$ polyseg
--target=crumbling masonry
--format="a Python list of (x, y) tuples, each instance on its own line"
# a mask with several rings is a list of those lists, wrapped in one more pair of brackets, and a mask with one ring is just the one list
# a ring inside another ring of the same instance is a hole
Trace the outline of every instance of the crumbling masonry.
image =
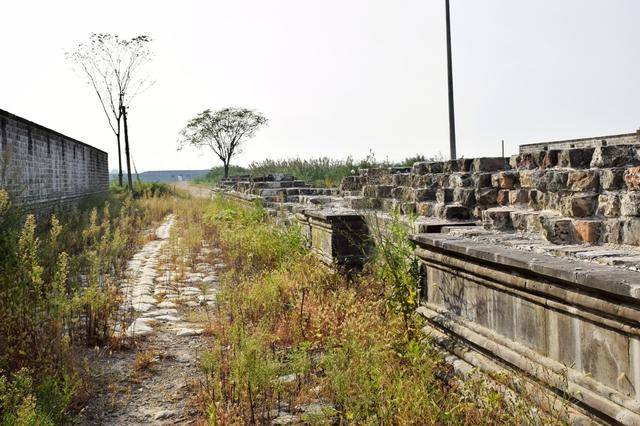
[[(482, 158), (416, 163), (411, 168), (369, 169), (344, 179), (339, 189), (313, 189), (289, 176), (274, 176), (258, 179), (246, 177), (225, 182), (225, 194), (248, 201), (260, 199), (266, 207), (289, 212), (309, 238), (311, 248), (327, 263), (353, 267), (366, 257), (367, 222), (388, 220), (390, 211), (416, 215), (414, 240), (423, 271), (421, 314), (428, 320), (425, 330), (451, 354), (451, 360), (460, 371), (476, 367), (488, 373), (516, 371), (546, 386), (550, 394), (569, 403), (568, 421), (616, 422), (640, 425), (640, 141), (637, 133), (596, 138), (526, 145), (512, 158)], [(558, 405), (553, 398), (540, 398), (541, 406)]]

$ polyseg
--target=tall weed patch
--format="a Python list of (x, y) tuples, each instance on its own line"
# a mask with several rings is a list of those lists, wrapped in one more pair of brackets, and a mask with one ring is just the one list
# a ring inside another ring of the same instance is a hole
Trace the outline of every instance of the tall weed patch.
[(13, 208), (5, 192), (0, 190), (0, 301), (0, 422), (7, 424), (58, 424), (70, 421), (72, 413), (89, 390), (85, 370), (76, 347), (108, 344), (114, 324), (114, 316), (119, 305), (117, 283), (122, 277), (128, 259), (143, 241), (142, 230), (167, 214), (171, 205), (146, 196), (137, 201), (124, 194), (112, 194), (107, 200), (87, 209), (77, 209), (60, 217), (41, 218), (39, 224), (34, 215), (24, 215), (17, 209)]
[(211, 329), (212, 345), (201, 357), (202, 379), (201, 408), (211, 424), (268, 423), (283, 413), (310, 424), (489, 424), (522, 423), (533, 421), (528, 403), (507, 401), (492, 387), (481, 381), (464, 383), (457, 379), (427, 337), (417, 332), (421, 321), (412, 314), (418, 302), (417, 266), (412, 257), (412, 247), (401, 245), (407, 230), (399, 225), (385, 236), (388, 244), (359, 276), (347, 278), (326, 267), (310, 254), (297, 228), (282, 228), (259, 208), (248, 207), (219, 198), (206, 206), (205, 226), (211, 228), (228, 268), (222, 279)]

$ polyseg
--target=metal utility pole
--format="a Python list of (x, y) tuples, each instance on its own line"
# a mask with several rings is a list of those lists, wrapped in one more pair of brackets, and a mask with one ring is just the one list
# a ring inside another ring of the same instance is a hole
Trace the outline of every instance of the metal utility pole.
[(450, 141), (450, 159), (457, 159), (456, 150), (455, 119), (454, 114), (454, 100), (453, 85), (452, 62), (451, 41), (450, 18), (450, 11), (449, 0), (445, 0), (446, 12), (446, 29), (447, 51), (448, 81), (448, 93), (449, 115)]

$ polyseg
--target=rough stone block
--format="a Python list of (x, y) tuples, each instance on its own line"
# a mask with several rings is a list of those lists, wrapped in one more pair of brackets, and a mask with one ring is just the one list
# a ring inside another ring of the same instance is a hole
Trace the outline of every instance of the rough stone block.
[(620, 168), (612, 168), (610, 169), (606, 169), (600, 170), (600, 184), (603, 190), (614, 190), (621, 189), (624, 183), (624, 169)]
[(509, 202), (511, 205), (522, 204), (527, 204), (529, 201), (529, 195), (528, 190), (522, 189), (517, 189), (509, 191)]
[(471, 166), (473, 162), (473, 159), (465, 158), (461, 158), (457, 160), (458, 164), (458, 171), (463, 172), (467, 172), (471, 171)]
[(627, 187), (627, 189), (636, 191), (640, 189), (640, 166), (638, 167), (633, 167), (626, 170), (624, 174), (624, 181)]
[(583, 217), (592, 216), (595, 212), (596, 205), (598, 198), (598, 194), (576, 194), (562, 198), (562, 211), (565, 216), (582, 218)]
[(470, 176), (472, 176), (473, 185), (475, 189), (488, 188), (492, 187), (492, 173), (475, 173)]
[(436, 196), (436, 200), (440, 203), (448, 203), (453, 201), (453, 189), (447, 188), (441, 188), (437, 190)]
[(620, 221), (622, 225), (621, 230), (621, 242), (624, 244), (633, 245), (637, 246), (640, 245), (640, 218), (630, 218), (628, 219), (624, 219)]
[(454, 188), (462, 188), (472, 186), (473, 182), (471, 178), (471, 175), (467, 174), (453, 174), (449, 176), (449, 185)]
[(515, 210), (511, 212), (511, 219), (514, 229), (520, 231), (526, 231), (527, 229), (528, 218), (531, 214), (531, 212), (520, 210)]
[(578, 170), (576, 171), (572, 171), (568, 173), (568, 177), (567, 184), (568, 189), (575, 192), (597, 191), (599, 186), (600, 175), (598, 170)]
[(427, 163), (426, 168), (428, 173), (442, 173), (443, 171), (443, 162), (431, 162)]
[(640, 216), (640, 192), (635, 191), (631, 191), (625, 193), (622, 197), (621, 202), (620, 209), (622, 216)]
[(384, 174), (386, 175), (381, 175), (378, 179), (378, 184), (384, 185), (395, 186), (393, 182), (393, 175), (391, 174)]
[(416, 212), (416, 203), (414, 202), (402, 202), (399, 207), (402, 214), (408, 215), (415, 214)]
[(395, 186), (409, 186), (411, 183), (411, 174), (409, 173), (398, 173), (391, 175), (392, 177), (392, 185)]
[(481, 205), (493, 205), (497, 203), (498, 190), (494, 188), (484, 188), (480, 189), (477, 189), (475, 194), (476, 198), (476, 202)]
[(427, 173), (427, 162), (417, 162), (413, 164), (411, 171), (414, 174), (422, 175)]
[(349, 196), (344, 198), (344, 203), (345, 207), (350, 209), (359, 210), (368, 208), (369, 203), (369, 199), (359, 196)]
[(486, 209), (484, 206), (476, 205), (472, 207), (471, 214), (474, 217), (472, 218), (481, 219), (482, 219), (482, 214), (485, 209)]
[(528, 196), (529, 200), (528, 204), (530, 208), (538, 210), (542, 207), (540, 205), (539, 196), (540, 192), (536, 190), (528, 190)]
[(485, 229), (504, 231), (508, 231), (513, 230), (513, 224), (511, 216), (511, 212), (514, 210), (504, 209), (487, 209), (482, 212), (482, 217), (483, 225)]
[(536, 184), (535, 188), (541, 191), (545, 191), (558, 192), (566, 190), (567, 186), (568, 176), (568, 172), (564, 171), (552, 170), (547, 170), (542, 172), (539, 176), (539, 179), (534, 183)]
[(507, 166), (507, 163), (505, 159), (501, 157), (485, 157), (481, 158), (474, 158), (472, 165), (472, 172), (493, 172), (503, 170), (505, 170)]
[(363, 196), (370, 198), (376, 198), (377, 196), (377, 186), (375, 185), (364, 185), (362, 189)]
[(559, 218), (551, 216), (540, 215), (540, 222), (545, 238), (549, 241), (555, 244), (573, 244), (576, 240), (576, 234), (572, 220), (563, 218)]
[(446, 174), (437, 174), (436, 179), (438, 187), (442, 188), (446, 188), (450, 187), (450, 175)]
[(467, 207), (471, 207), (475, 202), (475, 190), (470, 188), (455, 188), (454, 191), (453, 198), (454, 202), (458, 203), (463, 206)]
[(521, 187), (527, 189), (531, 189), (536, 188), (536, 182), (540, 179), (544, 172), (537, 170), (524, 170), (519, 172), (519, 178)]
[[(540, 218), (543, 212), (534, 211), (536, 212), (532, 212), (526, 216), (526, 230), (529, 232), (534, 233), (538, 235), (543, 235), (544, 233), (542, 223)], [(547, 212), (547, 218), (549, 215)]]
[(435, 215), (435, 211), (436, 203), (432, 201), (428, 201), (424, 202), (417, 202), (416, 205), (416, 214), (424, 216), (431, 217)]
[(546, 155), (544, 159), (543, 165), (543, 168), (550, 168), (558, 166), (558, 162), (560, 150), (549, 150)]
[(620, 244), (622, 241), (622, 233), (624, 221), (618, 218), (613, 219), (608, 219), (603, 221), (604, 227), (601, 237), (601, 243), (606, 244)]
[(596, 244), (600, 240), (603, 228), (604, 228), (603, 221), (599, 220), (574, 220), (574, 226), (577, 237), (582, 241), (586, 243), (592, 244)]
[(518, 172), (508, 171), (503, 172), (499, 172), (492, 175), (492, 186), (501, 189), (514, 189), (518, 185), (519, 181), (519, 176)]
[(509, 190), (498, 190), (497, 198), (496, 199), (496, 203), (501, 206), (505, 206), (509, 205)]
[(360, 190), (364, 184), (364, 178), (361, 176), (346, 176), (342, 181), (340, 187), (343, 191), (349, 191)]
[(412, 200), (413, 194), (413, 189), (409, 187), (401, 186), (400, 186), (393, 188), (391, 191), (391, 197), (398, 200), (403, 201), (414, 201)]
[(450, 204), (444, 206), (442, 218), (452, 220), (454, 219), (457, 220), (464, 220), (468, 219), (470, 215), (469, 213), (469, 209), (460, 205)]
[(446, 173), (452, 173), (459, 172), (459, 164), (457, 160), (451, 160), (443, 162), (443, 172)]
[(429, 188), (417, 188), (413, 190), (413, 196), (412, 201), (418, 202), (429, 201), (436, 201), (436, 190)]
[(627, 165), (636, 165), (640, 164), (640, 159), (638, 155), (638, 148), (634, 145), (610, 145), (604, 146), (596, 147), (591, 161), (591, 167), (601, 168), (610, 167), (621, 167)]
[(389, 185), (365, 185), (363, 188), (363, 196), (371, 198), (390, 198), (392, 194), (391, 193), (394, 187)]
[(594, 148), (576, 148), (570, 149), (562, 150), (559, 155), (558, 160), (558, 164), (560, 167), (581, 168), (588, 168), (590, 165), (594, 151)]
[(520, 155), (516, 155), (511, 155), (509, 159), (509, 163), (510, 169), (517, 169), (517, 165), (520, 160)]
[(537, 191), (537, 198), (538, 204), (541, 209), (550, 210), (559, 210), (561, 207), (561, 202), (562, 198), (560, 194), (555, 192), (549, 192)]
[(599, 216), (610, 217), (616, 217), (620, 216), (621, 206), (620, 200), (620, 196), (616, 193), (604, 193), (599, 195), (598, 200), (598, 204), (597, 213)]
[(389, 198), (385, 198), (383, 199), (379, 199), (380, 207), (381, 205), (382, 210), (387, 211), (398, 211), (399, 209), (399, 201), (394, 199)]
[(519, 170), (530, 170), (537, 169), (538, 165), (535, 160), (534, 152), (527, 152), (520, 155), (516, 164), (516, 168)]
[(412, 180), (412, 186), (415, 188), (436, 188), (438, 185), (437, 179), (437, 175), (433, 174), (426, 174), (422, 175), (413, 175)]

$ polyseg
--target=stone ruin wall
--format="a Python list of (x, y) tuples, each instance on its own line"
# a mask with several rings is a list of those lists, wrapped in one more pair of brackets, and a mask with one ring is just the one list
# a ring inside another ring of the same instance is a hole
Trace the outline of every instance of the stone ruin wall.
[(536, 150), (529, 147), (509, 158), (480, 158), (438, 162), (419, 162), (408, 168), (380, 168), (363, 170), (344, 179), (339, 189), (312, 188), (291, 176), (246, 177), (227, 183), (225, 194), (249, 201), (259, 200), (270, 210), (296, 219), (312, 250), (327, 264), (349, 268), (367, 260), (362, 248), (369, 240), (367, 226), (372, 217), (383, 223), (392, 211), (415, 215), (415, 235), (411, 236), (422, 269), (420, 313), (426, 320), (424, 331), (449, 354), (446, 359), (463, 375), (477, 370), (490, 374), (518, 374), (519, 385), (533, 391), (540, 406), (553, 411), (571, 424), (640, 424), (640, 146), (632, 133), (603, 144), (603, 138), (542, 144)]
[(593, 148), (601, 146), (637, 144), (640, 143), (640, 130), (634, 133), (612, 135), (556, 141), (543, 142), (520, 145), (519, 152), (521, 154), (528, 152), (555, 150), (578, 148)]
[(87, 196), (103, 193), (108, 190), (108, 156), (105, 152), (40, 125), (0, 109), (0, 186), (8, 191), (14, 202), (29, 206), (29, 209), (42, 213), (60, 207), (64, 208)]
[(359, 175), (345, 178), (341, 186), (347, 206), (355, 209), (372, 208), (386, 210), (394, 210), (447, 220), (481, 220), (486, 228), (501, 231), (521, 231), (544, 236), (548, 241), (558, 244), (572, 244), (579, 243), (640, 245), (640, 145), (630, 144), (527, 152), (513, 156), (509, 159), (495, 158), (463, 159), (443, 162), (417, 163), (410, 169), (400, 168), (361, 170)]

